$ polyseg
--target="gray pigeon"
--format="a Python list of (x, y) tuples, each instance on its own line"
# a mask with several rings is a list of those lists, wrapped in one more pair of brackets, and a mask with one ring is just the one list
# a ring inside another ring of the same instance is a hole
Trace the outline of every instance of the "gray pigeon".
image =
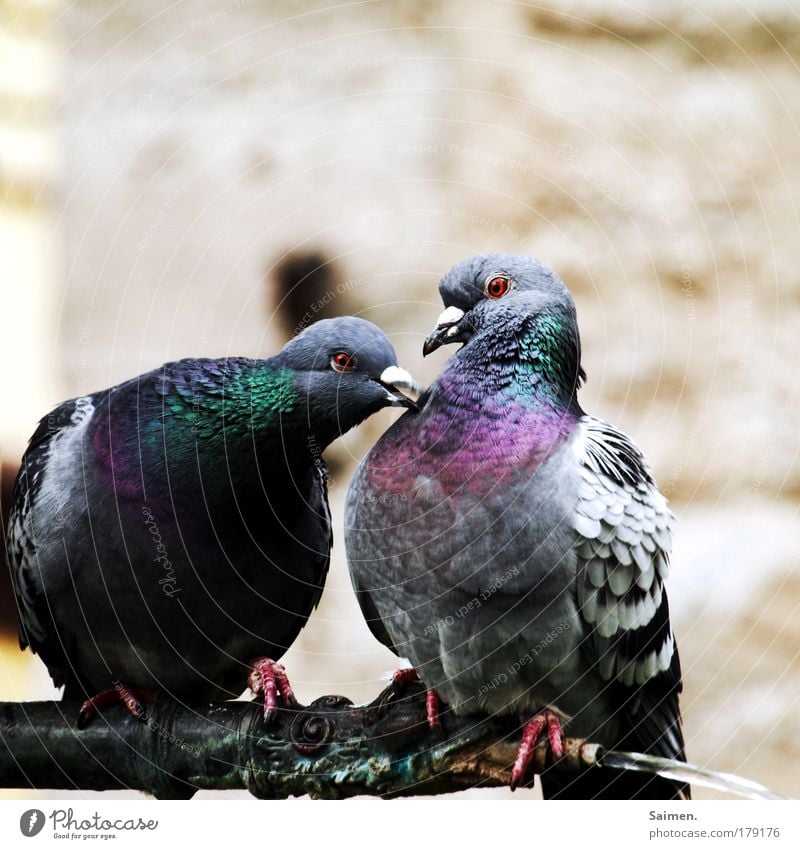
[[(372, 633), (399, 656), (409, 659), (425, 684), (457, 713), (513, 713), (525, 722), (513, 775), (514, 785), (524, 781), (537, 739), (546, 736), (555, 757), (562, 751), (562, 734), (584, 737), (609, 747), (685, 759), (678, 699), (682, 680), (665, 590), (673, 518), (637, 446), (616, 428), (583, 412), (576, 397), (583, 375), (574, 302), (561, 280), (539, 261), (519, 255), (491, 254), (464, 260), (447, 273), (438, 287), (446, 307), (424, 348), (425, 355), (446, 343), (463, 344), (419, 402), (420, 412), (400, 417), (363, 460), (350, 485), (346, 517), (346, 541), (352, 581)], [(687, 786), (633, 771), (593, 770), (577, 778), (552, 770), (542, 778), (545, 796), (568, 798), (676, 798), (689, 793)]]
[(263, 693), (267, 718), (279, 703), (292, 704), (293, 696), (283, 667), (274, 662), (289, 648), (319, 600), (328, 567), (331, 538), (323, 450), (336, 438), (384, 406), (414, 406), (398, 389), (412, 384), (384, 333), (365, 320), (351, 317), (320, 321), (299, 334), (273, 359), (192, 359), (173, 362), (107, 390), (64, 402), (43, 419), (32, 438), (16, 481), (8, 534), (8, 552), (21, 618), (21, 644), (40, 654), (65, 699), (85, 699), (81, 723), (104, 704), (120, 698), (135, 716), (147, 691), (164, 691), (188, 703), (235, 696), (243, 690), (247, 667), (252, 664), (251, 688)]

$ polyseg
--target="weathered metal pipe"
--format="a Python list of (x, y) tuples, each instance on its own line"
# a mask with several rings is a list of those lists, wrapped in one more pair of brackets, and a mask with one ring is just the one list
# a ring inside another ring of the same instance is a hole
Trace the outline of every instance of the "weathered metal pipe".
[[(190, 708), (160, 696), (147, 704), (144, 720), (134, 720), (119, 705), (106, 709), (83, 730), (76, 729), (79, 704), (55, 702), (0, 703), (0, 783), (2, 787), (100, 790), (126, 788), (142, 790), (161, 798), (189, 798), (199, 789), (246, 789), (259, 798), (276, 799), (306, 795), (319, 798), (343, 798), (362, 794), (389, 797), (452, 792), (474, 786), (508, 786), (519, 739), (520, 723), (512, 718), (457, 717), (448, 711), (442, 717), (442, 730), (429, 730), (425, 717), (425, 691), (413, 685), (401, 697), (390, 687), (368, 705), (356, 706), (341, 696), (324, 696), (305, 708), (281, 709), (272, 725), (264, 726), (260, 704), (246, 702), (228, 702)], [(553, 763), (545, 746), (538, 747), (532, 773), (548, 768), (575, 770), (590, 768), (597, 762), (600, 747), (582, 740), (566, 740), (564, 757)]]

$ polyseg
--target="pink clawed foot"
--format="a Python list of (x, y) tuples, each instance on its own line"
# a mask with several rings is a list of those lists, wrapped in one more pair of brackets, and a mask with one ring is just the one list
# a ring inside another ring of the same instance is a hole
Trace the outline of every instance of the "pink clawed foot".
[(429, 727), (434, 730), (441, 728), (440, 715), (440, 700), (437, 692), (433, 689), (428, 689), (426, 693), (426, 714)]
[[(426, 696), (426, 712), (427, 722), (430, 728), (434, 730), (441, 728), (440, 715), (440, 700), (437, 692), (433, 689), (427, 689)], [(416, 669), (412, 668), (403, 668), (395, 671), (392, 676), (392, 682), (400, 688), (409, 683), (422, 683)]]
[(77, 725), (80, 730), (104, 707), (120, 701), (134, 718), (141, 718), (144, 712), (143, 702), (154, 697), (154, 693), (147, 689), (135, 689), (123, 683), (118, 683), (113, 687), (103, 691), (85, 700), (80, 708)]
[(557, 759), (563, 755), (563, 732), (557, 715), (549, 709), (544, 709), (527, 721), (524, 727), (522, 739), (512, 771), (511, 785), (512, 789), (521, 784), (533, 759), (536, 746), (545, 732), (553, 757)]
[(256, 697), (263, 693), (264, 703), (264, 720), (267, 724), (272, 721), (277, 713), (279, 695), (284, 707), (290, 708), (296, 705), (297, 701), (292, 689), (284, 667), (280, 664), (268, 658), (258, 658), (251, 665), (251, 669), (248, 679), (248, 685)]

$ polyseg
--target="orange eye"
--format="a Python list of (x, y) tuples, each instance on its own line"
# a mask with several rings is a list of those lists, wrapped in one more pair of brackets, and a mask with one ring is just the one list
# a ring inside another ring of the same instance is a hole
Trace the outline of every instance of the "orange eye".
[(338, 372), (343, 373), (351, 369), (354, 365), (352, 357), (345, 352), (338, 352), (333, 354), (330, 361), (331, 367)]
[(504, 277), (498, 276), (490, 279), (487, 283), (485, 288), (486, 294), (489, 297), (495, 299), (503, 297), (508, 291), (510, 287), (510, 281)]

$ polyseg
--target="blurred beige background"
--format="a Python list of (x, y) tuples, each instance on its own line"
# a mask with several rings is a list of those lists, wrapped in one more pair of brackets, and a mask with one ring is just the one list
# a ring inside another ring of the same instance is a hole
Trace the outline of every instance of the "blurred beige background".
[[(800, 575), (798, 571), (800, 475), (800, 258), (798, 254), (800, 175), (800, 12), (787, 2), (556, 0), (541, 2), (268, 3), (257, 0), (196, 0), (192, 3), (7, 1), (0, 4), (0, 174), (3, 202), (0, 218), (3, 490), (5, 499), (26, 440), (41, 415), (63, 398), (98, 389), (179, 356), (270, 355), (305, 316), (357, 312), (389, 330), (404, 365), (429, 382), (448, 353), (421, 360), (421, 340), (439, 312), (436, 282), (454, 261), (489, 249), (533, 253), (558, 270), (577, 298), (588, 378), (582, 404), (636, 437), (680, 519), (669, 595), (685, 673), (684, 713), (690, 761), (761, 781), (786, 795), (800, 796)], [(302, 699), (334, 691), (365, 701), (377, 693), (394, 661), (361, 624), (339, 544), (323, 602), (285, 661)], [(6, 602), (0, 655), (0, 700), (44, 698), (53, 694), (44, 666), (16, 649), (14, 614)], [(393, 417), (385, 412), (332, 449), (332, 508), (340, 542), (343, 496), (354, 464)]]

